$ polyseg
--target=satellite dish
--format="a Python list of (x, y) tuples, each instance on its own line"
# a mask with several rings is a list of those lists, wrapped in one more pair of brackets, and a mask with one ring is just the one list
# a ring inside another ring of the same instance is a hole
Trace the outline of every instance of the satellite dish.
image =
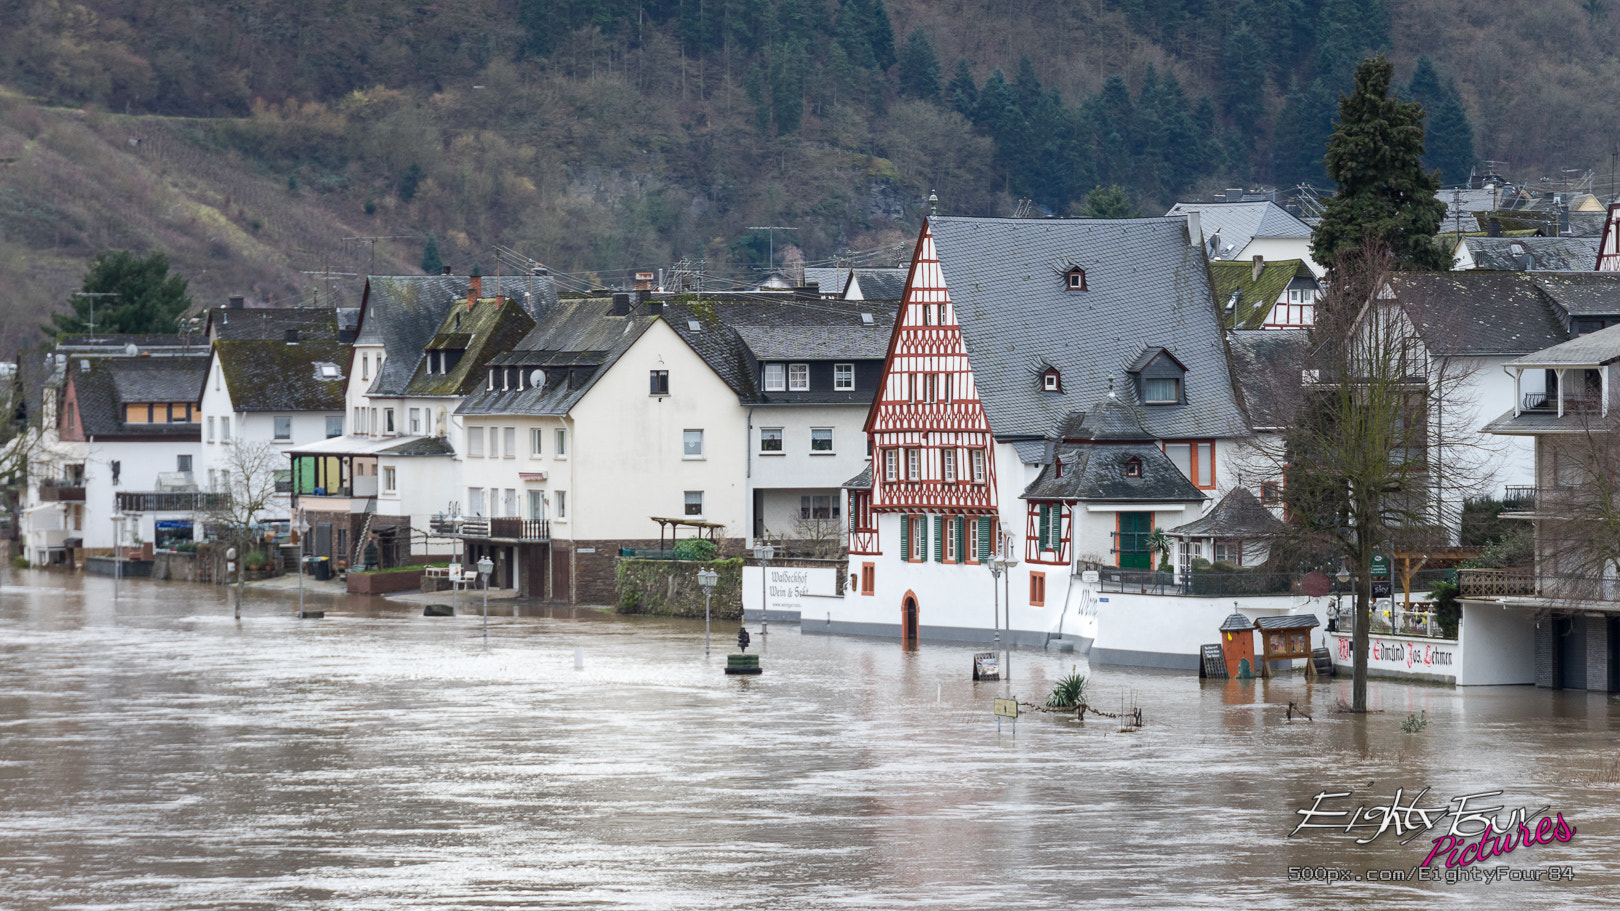
[(534, 369), (530, 375), (530, 383), (535, 389), (539, 389), (543, 388), (546, 378), (545, 371), (541, 369)]
[(447, 436), (447, 411), (444, 406), (440, 406), (436, 409), (435, 416), (435, 436), (441, 438)]

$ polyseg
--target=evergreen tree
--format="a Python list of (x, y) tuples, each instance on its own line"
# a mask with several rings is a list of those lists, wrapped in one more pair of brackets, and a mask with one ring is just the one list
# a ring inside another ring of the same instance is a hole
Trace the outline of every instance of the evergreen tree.
[(882, 0), (870, 0), (866, 10), (865, 32), (878, 68), (886, 70), (896, 62), (896, 57), (892, 25)]
[(1264, 115), (1263, 101), (1268, 63), (1259, 36), (1245, 24), (1232, 32), (1223, 45), (1220, 95), (1222, 110), (1229, 120), (1249, 136), (1258, 132), (1255, 128)]
[(92, 323), (98, 334), (169, 334), (177, 331), (176, 319), (191, 307), (186, 278), (169, 274), (169, 262), (163, 254), (156, 252), (141, 258), (127, 249), (99, 253), (87, 270), (81, 288), (83, 295), (116, 295), (112, 296), (72, 296), (70, 313), (53, 315), (51, 323), (41, 328), (53, 337), (88, 332)]
[(1422, 105), (1400, 101), (1389, 95), (1394, 66), (1382, 56), (1365, 60), (1356, 70), (1354, 91), (1340, 100), (1339, 125), (1331, 138), (1324, 161), (1329, 176), (1338, 184), (1338, 192), (1325, 206), (1323, 217), (1312, 234), (1313, 257), (1332, 271), (1339, 260), (1373, 242), (1389, 249), (1398, 268), (1447, 269), (1447, 257), (1432, 241), (1446, 209), (1434, 196), (1440, 185), (1437, 176), (1422, 169), (1424, 138)]
[(1327, 181), (1322, 158), (1334, 128), (1335, 103), (1325, 80), (1317, 79), (1304, 88), (1293, 86), (1277, 119), (1272, 138), (1272, 179), (1283, 185), (1309, 184), (1320, 185)]
[(899, 87), (902, 94), (925, 100), (936, 100), (940, 93), (940, 69), (937, 57), (926, 32), (915, 28), (908, 36), (899, 61)]
[(974, 80), (968, 63), (965, 58), (959, 58), (953, 77), (945, 89), (947, 102), (960, 114), (971, 121), (978, 98), (978, 89)]
[(1112, 184), (1106, 187), (1096, 187), (1086, 196), (1081, 213), (1081, 217), (1105, 219), (1135, 218), (1141, 215), (1123, 187), (1116, 184)]
[(1473, 131), (1454, 84), (1442, 82), (1427, 55), (1420, 57), (1408, 88), (1408, 100), (1422, 104), (1427, 114), (1424, 166), (1440, 171), (1443, 186), (1459, 186), (1469, 178), (1474, 162)]
[(426, 274), (437, 274), (442, 271), (444, 264), (434, 236), (430, 231), (428, 236), (420, 266)]

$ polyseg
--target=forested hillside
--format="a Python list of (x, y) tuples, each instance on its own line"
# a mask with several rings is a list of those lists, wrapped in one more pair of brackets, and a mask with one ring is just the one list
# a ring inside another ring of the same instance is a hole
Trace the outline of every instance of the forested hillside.
[(377, 0), (199, 3), (194, 0), (0, 0), (0, 80), (13, 94), (0, 103), (0, 270), (15, 290), (5, 338), (15, 345), (32, 314), (62, 303), (84, 261), (108, 246), (166, 250), (203, 299), (238, 291), (266, 298), (306, 297), (324, 284), (301, 271), (411, 267), (429, 238), (453, 267), (493, 266), (492, 246), (506, 245), (585, 281), (619, 281), (627, 269), (691, 260), (716, 279), (759, 277), (768, 266), (766, 224), (797, 228), (776, 236), (816, 261), (847, 251), (892, 259), (908, 239), (931, 189), (947, 213), (1008, 214), (1023, 197), (1045, 212), (1075, 213), (1093, 186), (1120, 184), (1144, 213), (1228, 185), (1324, 183), (1319, 155), (1351, 68), (1367, 53), (1388, 52), (1403, 91), (1431, 108), (1430, 165), (1457, 181), (1481, 157), (1506, 162), (1510, 175), (1527, 181), (1562, 168), (1595, 168), (1607, 182), (1616, 64), (1610, 0), (1554, 0), (1534, 7), (1439, 0), (1088, 0), (643, 0), (470, 0), (420, 6)]

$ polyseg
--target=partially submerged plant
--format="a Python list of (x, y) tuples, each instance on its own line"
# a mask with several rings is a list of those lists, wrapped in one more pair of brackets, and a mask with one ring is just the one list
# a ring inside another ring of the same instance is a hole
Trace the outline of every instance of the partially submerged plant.
[(1423, 730), (1427, 726), (1426, 715), (1426, 709), (1419, 715), (1410, 715), (1406, 720), (1402, 722), (1402, 730), (1409, 734), (1414, 734)]
[(1084, 703), (1087, 681), (1087, 677), (1074, 672), (1069, 675), (1060, 679), (1046, 703), (1048, 708), (1072, 708)]

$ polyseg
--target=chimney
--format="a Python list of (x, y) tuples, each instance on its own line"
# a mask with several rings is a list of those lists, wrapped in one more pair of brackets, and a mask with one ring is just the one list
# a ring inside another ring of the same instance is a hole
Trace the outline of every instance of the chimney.
[(1251, 272), (1251, 281), (1257, 282), (1263, 272), (1264, 266), (1264, 258), (1262, 254), (1254, 254)]
[(1225, 202), (1232, 203), (1240, 202), (1245, 194), (1244, 188), (1227, 188), (1225, 196)]
[(664, 301), (660, 298), (653, 298), (647, 301), (648, 313), (655, 316), (662, 315)]
[(627, 316), (630, 311), (630, 294), (621, 292), (612, 294), (612, 306), (610, 312), (611, 315), (620, 316)]
[(531, 268), (531, 274), (535, 276), (545, 276), (549, 275), (549, 269), (546, 267), (537, 265)]
[(228, 309), (243, 309), (245, 306), (245, 300), (243, 296), (237, 295), (229, 297), (228, 304)]
[(289, 328), (285, 330), (285, 341), (288, 343), (297, 343), (299, 340), (299, 330), (296, 328)]
[(1201, 214), (1196, 210), (1187, 212), (1187, 221), (1190, 245), (1202, 249), (1203, 245), (1203, 238), (1201, 224)]
[(451, 268), (448, 264), (442, 267), (442, 275), (448, 276), (452, 274)]
[(1493, 217), (1487, 221), (1486, 232), (1488, 237), (1502, 237), (1502, 228), (1499, 218)]
[(636, 272), (634, 276), (634, 289), (638, 291), (651, 291), (654, 287), (655, 273), (648, 271)]
[(470, 311), (481, 297), (481, 276), (474, 275), (469, 278), (470, 283), (467, 301), (467, 309)]

